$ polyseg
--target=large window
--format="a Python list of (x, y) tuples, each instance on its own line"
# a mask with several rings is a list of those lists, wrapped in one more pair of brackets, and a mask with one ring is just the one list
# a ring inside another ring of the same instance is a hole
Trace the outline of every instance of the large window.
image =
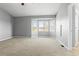
[(44, 20), (46, 21), (39, 21), (39, 31), (44, 32), (48, 32), (48, 21)]
[(32, 26), (31, 24), (32, 28), (31, 26), (32, 30), (32, 35), (36, 36), (34, 37), (41, 35), (39, 36), (50, 35), (55, 35), (55, 29), (56, 31), (55, 26), (56, 28), (55, 23), (55, 19), (51, 18), (41, 18), (43, 19), (39, 18), (37, 19), (32, 20)]

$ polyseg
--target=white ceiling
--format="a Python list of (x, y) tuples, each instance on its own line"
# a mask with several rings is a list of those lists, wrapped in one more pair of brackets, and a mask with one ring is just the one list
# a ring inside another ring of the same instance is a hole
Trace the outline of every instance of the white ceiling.
[(6, 11), (10, 14), (15, 17), (25, 16), (29, 16), (40, 15), (56, 15), (57, 12), (61, 4), (59, 3), (25, 3), (25, 5), (23, 6), (19, 3), (0, 3), (0, 8), (4, 9)]

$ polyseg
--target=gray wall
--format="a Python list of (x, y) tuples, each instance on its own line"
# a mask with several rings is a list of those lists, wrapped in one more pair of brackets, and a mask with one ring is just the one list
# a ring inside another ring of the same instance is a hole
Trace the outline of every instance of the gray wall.
[(49, 15), (46, 15), (42, 16), (30, 16), (20, 17), (16, 17), (14, 20), (14, 24), (13, 29), (14, 27), (13, 31), (13, 35), (16, 36), (24, 36), (31, 37), (31, 20), (35, 18), (55, 18), (55, 16)]
[[(62, 44), (67, 48), (68, 48), (68, 44), (69, 34), (69, 25), (68, 12), (68, 5), (66, 4), (62, 4), (62, 5), (59, 10), (56, 18), (56, 36), (57, 40), (59, 40), (61, 44)], [(62, 27), (62, 28), (61, 29), (61, 27)]]
[(5, 11), (0, 9), (0, 41), (8, 39), (12, 37), (12, 17), (7, 13)]
[(14, 36), (26, 36), (30, 37), (31, 33), (31, 22), (30, 18), (26, 17), (18, 17), (20, 18), (15, 18), (14, 20), (13, 33)]

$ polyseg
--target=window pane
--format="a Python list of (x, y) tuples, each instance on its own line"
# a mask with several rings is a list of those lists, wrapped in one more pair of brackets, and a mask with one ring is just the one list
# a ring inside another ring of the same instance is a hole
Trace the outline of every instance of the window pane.
[(48, 30), (48, 21), (39, 21), (39, 31), (47, 32)]
[(32, 32), (37, 32), (37, 21), (33, 20), (35, 21), (32, 21)]

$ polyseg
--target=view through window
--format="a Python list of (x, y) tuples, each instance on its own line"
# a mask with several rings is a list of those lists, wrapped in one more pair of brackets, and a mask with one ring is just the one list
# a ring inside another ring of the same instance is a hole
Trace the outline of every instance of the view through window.
[[(43, 34), (46, 35), (47, 33), (48, 35), (53, 35), (55, 33), (55, 20), (52, 19), (46, 19), (46, 18), (41, 20), (40, 19), (37, 20), (36, 18), (35, 20), (32, 20), (32, 27), (31, 28), (32, 29), (32, 35), (34, 35), (37, 36), (41, 34), (41, 35)], [(46, 20), (45, 19), (46, 19)], [(50, 33), (50, 34), (49, 34)]]

